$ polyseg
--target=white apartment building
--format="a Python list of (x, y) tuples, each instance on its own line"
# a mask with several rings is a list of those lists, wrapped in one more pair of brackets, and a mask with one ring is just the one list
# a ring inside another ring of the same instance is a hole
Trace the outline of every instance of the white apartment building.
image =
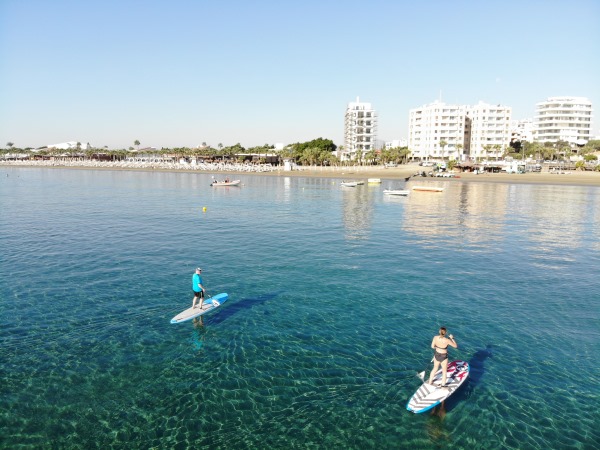
[(386, 141), (384, 144), (384, 149), (389, 150), (393, 148), (398, 148), (407, 147), (408, 145), (408, 140), (406, 139), (396, 139), (398, 140)]
[(340, 160), (344, 161), (356, 159), (357, 152), (364, 154), (375, 149), (377, 125), (377, 113), (372, 107), (371, 103), (364, 103), (357, 97), (356, 102), (350, 102), (345, 112), (344, 135), (344, 149), (339, 155)]
[(436, 159), (455, 159), (459, 161), (464, 160), (465, 142), (465, 120), (467, 107), (460, 105), (449, 105), (438, 101), (409, 111), (408, 145), (412, 158), (421, 160)]
[(591, 138), (592, 104), (589, 99), (582, 97), (550, 97), (545, 101), (536, 104), (536, 112), (534, 118), (533, 136), (534, 140), (542, 143), (549, 142), (565, 141), (575, 145), (585, 145)]
[(521, 141), (533, 142), (533, 119), (524, 119), (522, 120), (513, 120), (511, 123), (511, 134), (512, 136), (511, 141)]
[(467, 107), (465, 119), (465, 154), (471, 159), (486, 159), (491, 158), (495, 160), (502, 159), (508, 148), (511, 140), (511, 122), (512, 108), (507, 106), (497, 105), (491, 105), (480, 101), (477, 105)]
[(421, 160), (436, 159), (453, 159), (457, 161), (464, 161), (468, 159), (493, 158), (498, 159), (503, 156), (510, 143), (511, 135), (511, 128), (510, 123), (512, 110), (509, 106), (493, 105), (481, 102), (474, 106), (456, 105), (447, 105), (439, 100), (419, 108), (411, 109), (409, 114), (408, 135), (408, 145), (412, 158)]

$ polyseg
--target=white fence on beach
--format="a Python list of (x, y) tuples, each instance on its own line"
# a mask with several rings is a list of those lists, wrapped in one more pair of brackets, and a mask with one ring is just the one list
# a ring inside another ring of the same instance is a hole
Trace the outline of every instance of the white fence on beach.
[(251, 164), (229, 163), (198, 163), (196, 164), (154, 161), (135, 161), (131, 160), (117, 161), (75, 160), (0, 160), (0, 165), (7, 166), (29, 166), (52, 167), (73, 167), (96, 168), (135, 169), (152, 169), (175, 170), (230, 172), (252, 172), (256, 173), (265, 172), (273, 172), (281, 169), (268, 164)]
[[(5, 166), (75, 167), (94, 168), (137, 169), (181, 170), (198, 171), (232, 172), (248, 172), (252, 173), (271, 172), (284, 172), (283, 166), (274, 166), (270, 164), (256, 164), (221, 162), (208, 163), (202, 162), (195, 163), (164, 161), (156, 159), (147, 159), (143, 160), (131, 158), (123, 161), (102, 161), (86, 159), (80, 159), (76, 160), (68, 159), (36, 160), (0, 160), (0, 165)], [(294, 165), (291, 171), (302, 172), (338, 172), (342, 174), (364, 172), (371, 170), (377, 166), (302, 166)]]

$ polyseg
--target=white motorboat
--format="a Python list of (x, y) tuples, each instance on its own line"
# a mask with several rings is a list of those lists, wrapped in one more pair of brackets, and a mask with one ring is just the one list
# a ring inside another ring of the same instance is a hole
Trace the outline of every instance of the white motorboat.
[(236, 186), (240, 184), (241, 182), (241, 180), (236, 180), (228, 181), (230, 180), (225, 180), (223, 181), (213, 181), (211, 184), (211, 186)]
[(424, 186), (414, 186), (413, 185), (412, 190), (419, 191), (440, 192), (441, 192), (445, 189), (444, 187)]
[(403, 190), (391, 190), (387, 189), (383, 191), (384, 193), (385, 194), (395, 196), (408, 196), (410, 192), (410, 191), (405, 189)]

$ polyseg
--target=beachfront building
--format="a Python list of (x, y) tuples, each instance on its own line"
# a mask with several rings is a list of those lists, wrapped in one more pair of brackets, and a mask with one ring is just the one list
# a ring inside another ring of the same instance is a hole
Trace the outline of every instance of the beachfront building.
[(388, 141), (384, 142), (384, 146), (382, 147), (388, 150), (389, 150), (393, 148), (398, 148), (407, 147), (408, 145), (408, 140), (406, 139), (398, 139), (396, 140)]
[(428, 159), (465, 161), (491, 157), (495, 159), (501, 158), (510, 144), (511, 134), (511, 117), (512, 109), (506, 106), (498, 105), (492, 105), (480, 102), (475, 106), (446, 104), (440, 101), (437, 101), (409, 111), (409, 131), (408, 146), (413, 159), (424, 161)]
[(569, 142), (572, 146), (579, 145), (585, 145), (591, 138), (592, 104), (589, 99), (582, 97), (573, 97), (565, 96), (563, 97), (550, 97), (545, 101), (537, 103), (534, 119), (533, 136), (535, 141), (543, 143), (550, 142), (564, 141)]
[(89, 143), (81, 143), (74, 141), (62, 143), (57, 144), (53, 144), (47, 145), (48, 149), (71, 150), (88, 150), (92, 148)]
[(465, 119), (465, 154), (467, 158), (472, 160), (489, 159), (499, 160), (503, 158), (510, 144), (512, 134), (511, 123), (512, 108), (507, 106), (497, 105), (491, 105), (480, 101), (477, 105), (467, 107)]
[(529, 142), (533, 142), (533, 119), (524, 119), (522, 120), (515, 120), (511, 121), (511, 134), (512, 136), (511, 141), (517, 141), (521, 142), (525, 141)]
[(344, 148), (337, 154), (341, 161), (345, 161), (361, 159), (363, 155), (375, 149), (377, 125), (377, 114), (370, 103), (361, 102), (358, 96), (355, 102), (350, 102), (347, 107), (345, 114), (344, 127)]
[(460, 105), (451, 105), (438, 101), (409, 110), (408, 145), (412, 158), (421, 161), (432, 159), (454, 159), (459, 161), (463, 160), (465, 145), (465, 120), (467, 107)]

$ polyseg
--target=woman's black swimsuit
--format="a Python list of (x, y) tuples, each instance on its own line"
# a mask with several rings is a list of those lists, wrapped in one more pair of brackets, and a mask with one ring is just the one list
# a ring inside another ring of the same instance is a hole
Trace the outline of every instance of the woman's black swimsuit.
[(447, 350), (448, 346), (444, 347), (445, 348), (435, 346), (435, 350), (434, 359), (435, 357), (436, 361), (441, 362), (447, 359), (448, 359), (448, 353), (446, 350), (446, 353), (440, 353), (436, 350), (441, 349)]

